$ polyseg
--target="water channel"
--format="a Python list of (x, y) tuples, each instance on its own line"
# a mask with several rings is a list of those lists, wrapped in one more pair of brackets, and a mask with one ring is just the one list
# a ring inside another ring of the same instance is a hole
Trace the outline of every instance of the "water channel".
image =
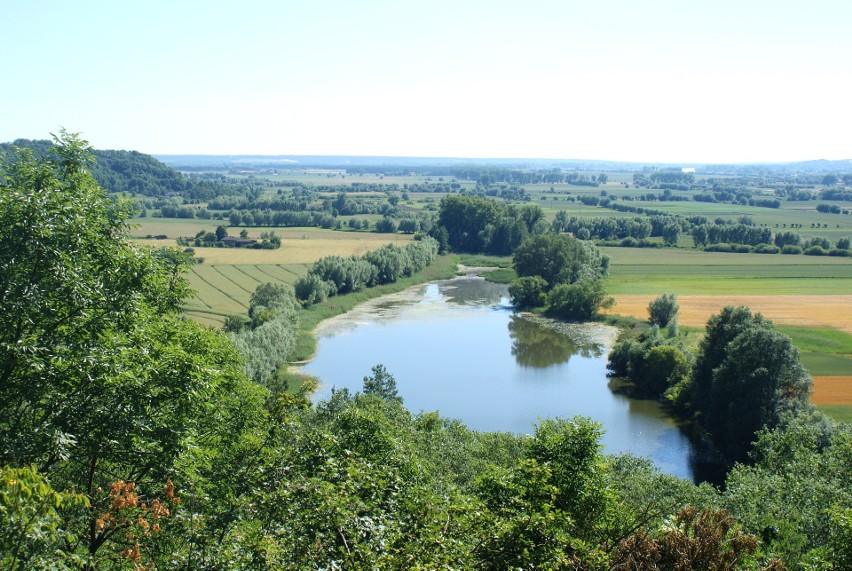
[(383, 364), (396, 379), (398, 392), (411, 411), (437, 411), (444, 417), (458, 418), (472, 429), (532, 433), (539, 418), (586, 416), (602, 424), (605, 432), (602, 442), (607, 453), (627, 452), (650, 458), (663, 472), (692, 479), (691, 444), (656, 402), (630, 399), (611, 390), (606, 373), (606, 355), (614, 339), (614, 330), (603, 325), (580, 326), (571, 334), (519, 315), (509, 306), (506, 286), (494, 284), (477, 277), (466, 277), (419, 286), (363, 304), (346, 314), (322, 323), (317, 332), (319, 339), (317, 355), (302, 370), (319, 378), (321, 385), (314, 397), (317, 401), (328, 397), (333, 386), (358, 392), (374, 364)]

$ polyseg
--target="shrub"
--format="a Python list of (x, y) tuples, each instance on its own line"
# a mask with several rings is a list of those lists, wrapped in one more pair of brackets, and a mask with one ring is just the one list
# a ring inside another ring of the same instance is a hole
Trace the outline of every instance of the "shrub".
[(778, 246), (766, 244), (759, 244), (753, 251), (754, 253), (763, 254), (777, 254), (780, 252), (780, 248)]
[(781, 252), (782, 254), (793, 255), (797, 255), (802, 254), (802, 248), (797, 245), (786, 245), (782, 247)]
[(391, 218), (384, 217), (375, 223), (375, 231), (379, 233), (391, 233), (395, 232), (396, 228), (396, 224)]
[(676, 319), (679, 309), (675, 293), (665, 293), (652, 301), (648, 306), (649, 320), (660, 327), (666, 327), (672, 319)]
[(685, 355), (679, 348), (671, 345), (658, 345), (650, 349), (644, 356), (641, 376), (634, 380), (641, 394), (653, 398), (658, 398), (670, 388), (681, 382), (689, 373), (689, 364)]
[(809, 247), (804, 250), (804, 255), (817, 256), (824, 256), (828, 254), (828, 251), (822, 247), (814, 245)]
[(513, 281), (509, 287), (509, 291), (513, 305), (519, 308), (523, 308), (538, 307), (544, 304), (546, 300), (547, 282), (539, 276), (526, 276)]
[(322, 302), (329, 297), (333, 288), (333, 283), (322, 280), (319, 276), (313, 274), (309, 274), (298, 279), (294, 285), (295, 292), (297, 299), (301, 301), (304, 306), (308, 306), (313, 304)]
[(734, 251), (732, 245), (727, 243), (720, 243), (716, 244), (707, 245), (704, 250), (707, 252), (725, 252), (729, 253)]
[(611, 307), (613, 300), (607, 297), (601, 281), (585, 279), (571, 284), (560, 284), (553, 288), (548, 296), (549, 312), (563, 318), (578, 320), (588, 319), (595, 315), (600, 308)]

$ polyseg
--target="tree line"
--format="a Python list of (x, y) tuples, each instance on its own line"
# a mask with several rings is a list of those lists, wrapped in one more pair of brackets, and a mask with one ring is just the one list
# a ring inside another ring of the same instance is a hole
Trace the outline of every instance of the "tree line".
[(431, 237), (425, 236), (402, 247), (389, 244), (358, 257), (325, 256), (313, 264), (307, 274), (298, 280), (294, 285), (296, 298), (305, 306), (320, 303), (329, 297), (353, 292), (377, 285), (393, 283), (405, 277), (410, 276), (429, 265), (438, 252), (438, 242)]

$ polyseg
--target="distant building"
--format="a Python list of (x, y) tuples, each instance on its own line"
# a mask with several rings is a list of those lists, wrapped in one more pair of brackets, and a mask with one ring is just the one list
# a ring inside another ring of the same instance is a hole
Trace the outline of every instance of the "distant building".
[(682, 171), (682, 173), (689, 174), (693, 174), (696, 172), (696, 168), (690, 167), (685, 167), (681, 169)]

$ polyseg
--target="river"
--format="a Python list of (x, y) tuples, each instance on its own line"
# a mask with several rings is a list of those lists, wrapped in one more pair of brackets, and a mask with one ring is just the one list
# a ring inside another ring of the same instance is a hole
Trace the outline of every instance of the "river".
[(690, 442), (656, 402), (631, 399), (612, 391), (606, 372), (606, 355), (614, 339), (614, 328), (596, 324), (567, 326), (569, 335), (540, 319), (530, 319), (516, 313), (508, 303), (507, 287), (476, 277), (465, 277), (419, 286), (363, 304), (348, 313), (322, 323), (318, 329), (318, 350), (315, 358), (301, 369), (319, 378), (321, 384), (314, 400), (327, 399), (333, 386), (358, 392), (374, 364), (383, 364), (396, 379), (398, 391), (410, 411), (439, 411), (442, 416), (459, 419), (475, 430), (532, 433), (537, 419), (581, 415), (601, 423), (605, 431), (602, 441), (606, 453), (630, 453), (650, 458), (661, 471), (685, 478), (693, 478)]

